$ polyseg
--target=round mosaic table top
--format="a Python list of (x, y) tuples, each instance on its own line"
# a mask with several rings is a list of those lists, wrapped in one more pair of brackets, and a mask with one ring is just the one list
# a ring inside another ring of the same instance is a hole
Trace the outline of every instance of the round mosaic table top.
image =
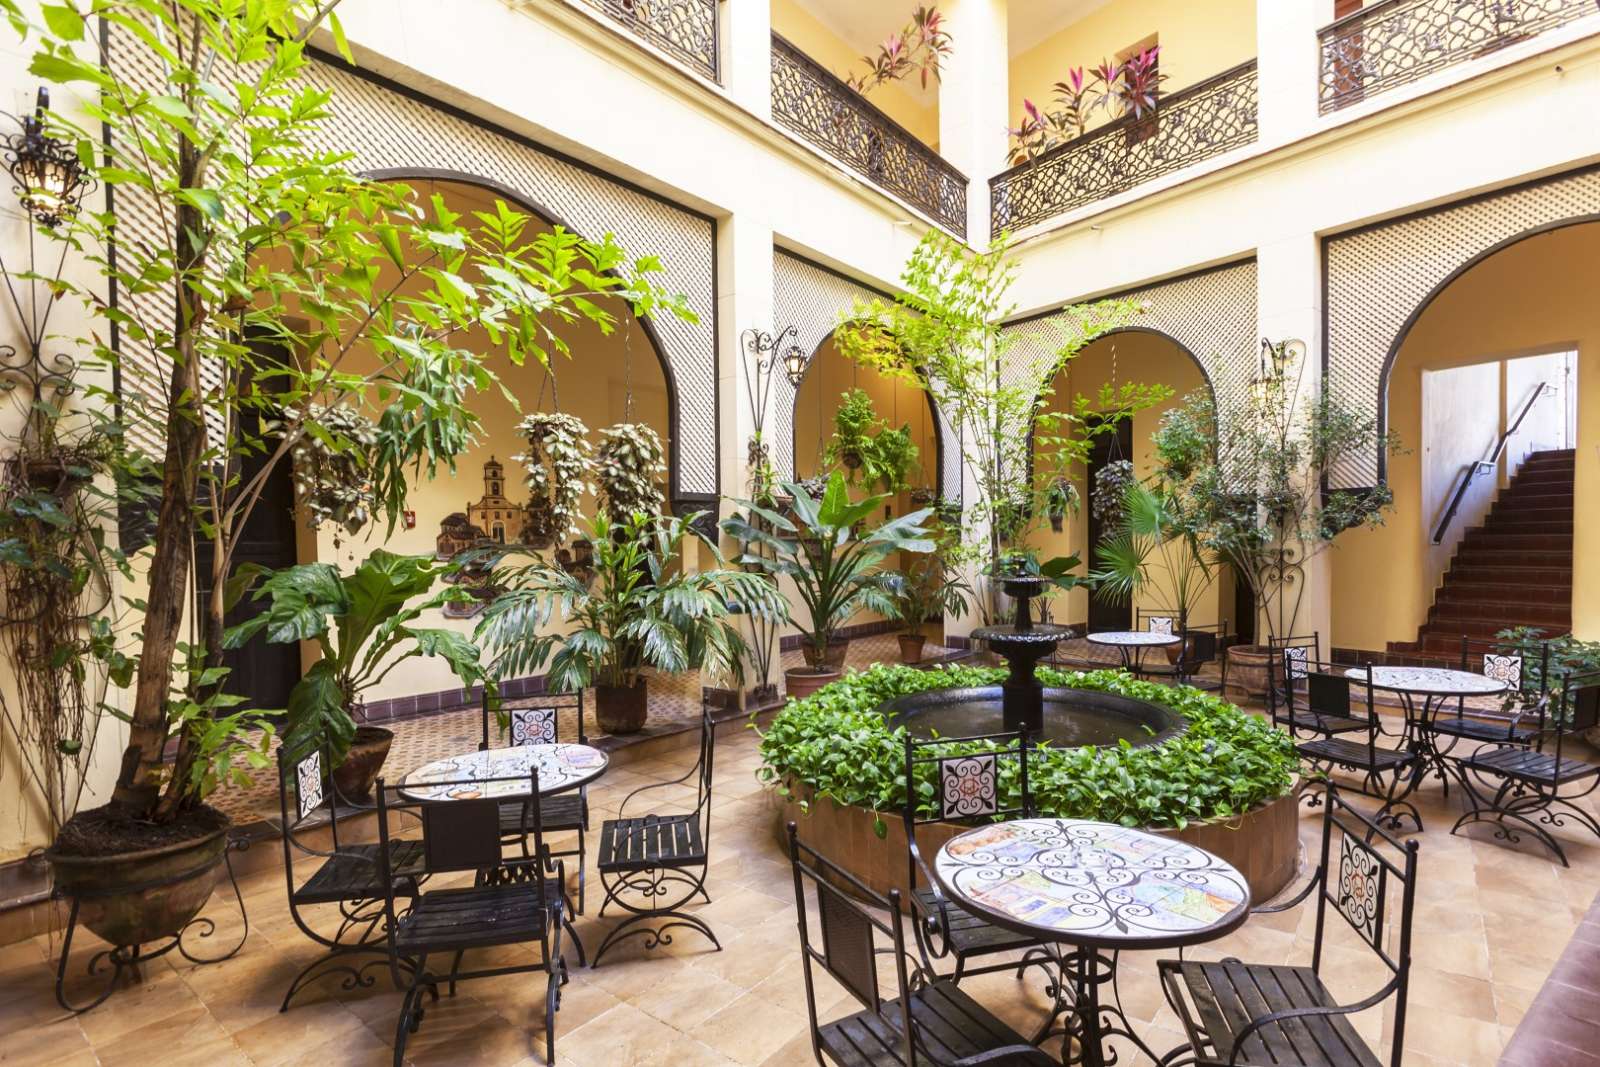
[(1246, 876), (1215, 855), (1172, 838), (1110, 824), (1081, 820), (1023, 819), (976, 828), (951, 839), (936, 855), (935, 876), (950, 898), (1004, 928), (1061, 942), (1104, 948), (1173, 948), (1215, 939), (1235, 930), (1249, 916), (1250, 894)]
[[(1400, 692), (1434, 696), (1487, 696), (1505, 692), (1509, 687), (1507, 683), (1483, 675), (1457, 669), (1396, 666), (1373, 666), (1371, 670), (1371, 683), (1374, 688)], [(1368, 675), (1366, 667), (1346, 669), (1346, 676), (1357, 681), (1366, 682)]]
[(428, 801), (525, 796), (530, 792), (531, 772), (538, 767), (540, 795), (568, 790), (590, 782), (601, 775), (608, 766), (608, 755), (588, 745), (548, 743), (474, 751), (437, 760), (413, 770), (398, 790), (406, 799)]
[(1140, 631), (1107, 631), (1088, 634), (1086, 638), (1090, 643), (1109, 646), (1124, 647), (1152, 647), (1179, 644), (1180, 638), (1175, 635), (1146, 630)]

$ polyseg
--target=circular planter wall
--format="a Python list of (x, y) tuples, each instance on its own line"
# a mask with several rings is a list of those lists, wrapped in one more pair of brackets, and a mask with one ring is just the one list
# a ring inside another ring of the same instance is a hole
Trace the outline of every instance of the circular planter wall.
[[(874, 892), (886, 894), (891, 887), (907, 894), (910, 862), (901, 814), (883, 815), (888, 834), (880, 839), (875, 829), (879, 814), (865, 808), (842, 806), (828, 800), (808, 804), (804, 813), (800, 802), (811, 798), (809, 787), (796, 786), (787, 800), (774, 790), (767, 793), (773, 812), (773, 828), (781, 847), (787, 850), (786, 823), (795, 821), (801, 841), (855, 875)], [(1241, 871), (1249, 883), (1253, 902), (1262, 903), (1279, 894), (1293, 878), (1299, 864), (1298, 788), (1233, 819), (1191, 824), (1183, 830), (1156, 828), (1151, 833), (1173, 836), (1215, 854)], [(946, 841), (969, 827), (946, 823), (932, 823), (919, 826), (916, 837), (924, 858), (931, 866), (934, 855)]]

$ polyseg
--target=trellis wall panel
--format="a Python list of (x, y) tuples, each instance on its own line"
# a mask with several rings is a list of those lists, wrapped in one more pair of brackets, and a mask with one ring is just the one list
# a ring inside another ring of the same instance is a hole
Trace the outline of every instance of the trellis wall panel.
[[(1255, 370), (1259, 341), (1257, 307), (1257, 263), (1252, 259), (1117, 294), (1116, 299), (1130, 299), (1146, 306), (1131, 322), (1133, 327), (1165, 334), (1187, 349), (1198, 361), (1223, 410), (1245, 400)], [(1060, 311), (1019, 321), (1006, 330), (1011, 340), (1000, 373), (1006, 386), (1034, 385), (1043, 389), (1056, 366), (1057, 352), (1069, 338), (1064, 333), (1072, 324)], [(1140, 381), (1140, 368), (1135, 363), (1118, 369), (1125, 381)]]
[[(1440, 287), (1483, 254), (1525, 233), (1600, 214), (1600, 170), (1591, 169), (1532, 183), (1329, 238), (1324, 243), (1327, 326), (1324, 357), (1327, 386), (1345, 400), (1373, 413), (1387, 426), (1387, 387), (1389, 370), (1410, 325)], [(1333, 485), (1339, 488), (1367, 487), (1385, 478), (1384, 456), (1376, 454), (1346, 463), (1334, 472)]]
[[(773, 323), (778, 331), (794, 325), (799, 346), (810, 356), (831, 336), (843, 316), (859, 304), (887, 296), (797, 256), (775, 248), (773, 279)], [(780, 374), (774, 384), (769, 420), (774, 467), (786, 477), (796, 473), (794, 410), (797, 390)], [(942, 415), (937, 419), (942, 458), (937, 490), (942, 497), (949, 487), (960, 487), (960, 448)]]
[[(611, 232), (631, 256), (657, 255), (666, 269), (657, 279), (667, 290), (683, 294), (698, 319), (695, 323), (664, 315), (653, 322), (675, 395), (673, 497), (718, 493), (717, 394), (715, 359), (715, 221), (661, 200), (449, 110), (435, 106), (336, 62), (313, 62), (307, 70), (306, 81), (335, 94), (333, 113), (318, 131), (319, 148), (351, 153), (353, 169), (364, 173), (448, 171), (482, 179), (512, 191), (576, 233), (597, 238)], [(152, 54), (128, 35), (114, 31), (109, 36), (110, 59), (120, 72), (147, 84), (160, 84), (161, 72)], [(162, 226), (150, 202), (118, 193), (118, 208), (123, 240), (156, 239)], [(580, 352), (568, 373), (582, 373)]]

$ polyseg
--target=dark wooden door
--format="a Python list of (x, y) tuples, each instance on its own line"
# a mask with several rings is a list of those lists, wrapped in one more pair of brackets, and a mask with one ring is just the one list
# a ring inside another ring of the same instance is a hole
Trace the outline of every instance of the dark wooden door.
[[(285, 459), (273, 470), (240, 535), (230, 566), (230, 576), (247, 562), (274, 569), (297, 564), (292, 465)], [(231, 670), (223, 686), (226, 692), (246, 698), (249, 708), (261, 710), (284, 710), (289, 692), (301, 676), (300, 650), (298, 644), (271, 644), (258, 635), (244, 647), (226, 652), (224, 663)], [(197, 546), (197, 566), (202, 606), (209, 595), (214, 545), (202, 540)], [(259, 613), (261, 605), (247, 596), (226, 615), (226, 626), (233, 627)], [(252, 455), (243, 460), (237, 485), (247, 485), (265, 464), (264, 456)]]
[[(1097, 435), (1093, 440), (1088, 465), (1088, 484), (1092, 494), (1097, 472), (1106, 464), (1116, 459), (1132, 458), (1132, 419), (1123, 419), (1118, 423), (1115, 431)], [(1133, 608), (1131, 603), (1115, 603), (1092, 594), (1089, 598), (1088, 624), (1090, 632), (1126, 630), (1132, 627)], [(1099, 545), (1108, 531), (1089, 506), (1088, 510), (1089, 562), (1088, 569), (1091, 573), (1099, 568)]]

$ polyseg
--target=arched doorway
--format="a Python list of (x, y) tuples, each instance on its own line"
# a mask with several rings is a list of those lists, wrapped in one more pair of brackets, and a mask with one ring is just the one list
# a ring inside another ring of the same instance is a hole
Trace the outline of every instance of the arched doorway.
[[(1334, 555), (1334, 639), (1338, 647), (1361, 651), (1447, 655), (1444, 645), (1458, 647), (1461, 634), (1483, 637), (1520, 622), (1558, 632), (1596, 633), (1600, 610), (1573, 593), (1585, 586), (1583, 570), (1600, 541), (1600, 521), (1590, 517), (1600, 503), (1600, 456), (1584, 454), (1600, 436), (1600, 320), (1591, 297), (1600, 278), (1600, 220), (1579, 217), (1525, 232), (1474, 257), (1441, 282), (1413, 311), (1391, 345), (1381, 381), (1381, 419), (1400, 439), (1404, 450), (1384, 457), (1384, 474), (1395, 499), (1395, 512), (1380, 529), (1349, 531)], [(1532, 451), (1573, 450), (1570, 535), (1553, 516), (1548, 541), (1505, 541), (1505, 550), (1496, 549), (1496, 500)], [(1443, 521), (1472, 464), (1491, 458), (1500, 439), (1531, 401), (1533, 410), (1492, 466), (1472, 478), (1449, 525)], [(1525, 570), (1534, 561), (1553, 565)]]
[[(1212, 384), (1195, 354), (1168, 334), (1143, 327), (1130, 327), (1105, 334), (1084, 347), (1049, 383), (1051, 393), (1044, 410), (1061, 413), (1072, 412), (1079, 396), (1094, 400), (1106, 384), (1116, 388), (1131, 382), (1170, 387), (1172, 395), (1094, 439), (1088, 466), (1068, 474), (1080, 506), (1066, 516), (1059, 533), (1047, 527), (1033, 533), (1032, 546), (1045, 558), (1075, 554), (1084, 562), (1080, 575), (1096, 569), (1096, 547), (1108, 531), (1090, 504), (1096, 471), (1116, 461), (1129, 463), (1133, 478), (1147, 478), (1155, 469), (1151, 438), (1166, 413), (1180, 407), (1191, 394), (1212, 395)], [(1127, 604), (1110, 603), (1080, 588), (1059, 597), (1052, 609), (1057, 621), (1094, 630), (1128, 629), (1134, 626), (1138, 611), (1172, 613), (1175, 609), (1159, 578)], [(1228, 575), (1222, 573), (1189, 613), (1192, 626), (1235, 625), (1234, 584)]]
[[(877, 419), (889, 429), (906, 431), (917, 454), (906, 478), (907, 488), (897, 493), (892, 506), (897, 515), (921, 506), (942, 494), (943, 450), (937, 413), (927, 392), (908, 382), (862, 366), (844, 356), (831, 335), (818, 346), (795, 393), (793, 413), (794, 477), (805, 479), (827, 474), (833, 467), (826, 462), (827, 447), (836, 427), (835, 420), (848, 395), (858, 392), (866, 396)], [(858, 486), (857, 493), (866, 492), (869, 487)]]

